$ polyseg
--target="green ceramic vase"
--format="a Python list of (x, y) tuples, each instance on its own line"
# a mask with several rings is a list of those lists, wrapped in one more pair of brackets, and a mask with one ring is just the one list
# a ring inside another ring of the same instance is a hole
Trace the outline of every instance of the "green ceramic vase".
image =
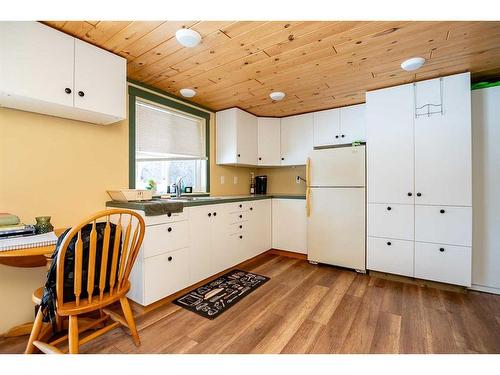
[(36, 222), (35, 227), (35, 233), (37, 234), (41, 234), (45, 233), (52, 232), (54, 228), (52, 224), (50, 222), (51, 216), (40, 216), (42, 217), (37, 217), (35, 218)]

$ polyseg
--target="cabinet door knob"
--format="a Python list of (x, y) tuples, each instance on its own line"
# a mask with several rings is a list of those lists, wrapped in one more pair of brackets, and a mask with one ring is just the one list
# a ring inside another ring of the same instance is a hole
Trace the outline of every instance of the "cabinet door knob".
[(258, 160), (262, 160), (261, 156), (260, 158), (259, 156)]
[(387, 242), (387, 245), (390, 246), (391, 244), (391, 242)]
[(168, 215), (166, 216), (171, 217), (172, 214), (170, 212), (166, 214)]
[(208, 216), (211, 217), (213, 215), (210, 213), (208, 213)]
[(239, 208), (242, 208), (242, 204), (239, 204)]
[(389, 211), (392, 209), (389, 205), (387, 208), (388, 212)]
[(242, 218), (242, 215), (239, 215), (239, 218)]
[(170, 227), (166, 230), (169, 232), (173, 231), (172, 230), (172, 228)]
[(240, 157), (242, 155), (238, 154), (237, 153), (237, 157)]
[(412, 196), (412, 192), (408, 192), (407, 194), (410, 198)]
[(283, 158), (282, 156), (281, 160), (285, 160), (284, 156)]
[(444, 209), (440, 209), (440, 213), (443, 214), (445, 213), (445, 210)]
[(443, 248), (439, 248), (439, 249), (440, 252), (444, 252), (446, 250)]
[(71, 94), (72, 90), (69, 88), (65, 88), (65, 93), (70, 94)]
[(81, 97), (84, 97), (85, 93), (82, 91), (78, 91), (78, 95)]
[(416, 196), (417, 195), (419, 198), (422, 194), (419, 192), (417, 192)]
[(337, 135), (334, 137), (337, 139), (340, 137)]
[(343, 134), (340, 136), (343, 138), (346, 136)]
[(217, 213), (215, 212), (214, 211), (213, 216), (216, 216)]
[(244, 237), (241, 235), (238, 237), (241, 239)]
[(239, 225), (239, 228), (242, 229), (242, 225)]
[(169, 262), (173, 260), (172, 256), (169, 256), (168, 259)]
[(250, 210), (253, 210), (253, 207), (250, 207)]

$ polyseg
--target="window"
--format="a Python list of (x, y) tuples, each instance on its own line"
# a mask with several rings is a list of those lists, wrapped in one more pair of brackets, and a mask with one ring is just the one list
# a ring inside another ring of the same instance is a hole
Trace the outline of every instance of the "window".
[[(208, 174), (207, 167), (208, 163), (207, 136), (207, 116), (200, 117), (190, 113), (140, 97), (136, 97), (129, 105), (135, 105), (135, 187), (142, 189), (150, 188), (155, 184), (157, 193), (164, 194), (170, 191), (169, 187), (179, 178), (183, 178), (182, 187), (192, 187), (192, 192), (208, 192)], [(175, 102), (179, 106), (183, 106)]]

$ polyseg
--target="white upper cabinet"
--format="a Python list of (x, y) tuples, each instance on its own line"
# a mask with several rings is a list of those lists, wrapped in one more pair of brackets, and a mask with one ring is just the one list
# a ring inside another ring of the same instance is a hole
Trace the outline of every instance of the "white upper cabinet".
[(257, 165), (257, 117), (249, 113), (237, 108), (231, 108), (216, 113), (217, 160), (217, 164), (244, 165)]
[(98, 48), (37, 22), (0, 22), (0, 105), (7, 107), (100, 124), (108, 124), (126, 118), (126, 59)]
[(413, 150), (414, 134), (414, 92), (413, 83), (400, 86), (368, 92), (366, 95), (367, 105), (367, 165), (368, 177), (367, 182), (369, 203), (403, 203), (414, 204), (414, 154)]
[(332, 145), (347, 144), (357, 141), (365, 141), (366, 137), (365, 104), (345, 107), (317, 112), (313, 113), (314, 123), (314, 147), (328, 146)]
[(415, 118), (415, 203), (426, 205), (447, 205), (468, 206), (472, 205), (471, 148), (471, 116), (470, 73), (465, 73), (422, 82), (415, 85), (415, 92), (417, 112)]
[(74, 103), (75, 107), (94, 112), (106, 114), (117, 119), (126, 118), (126, 68), (125, 61), (121, 58), (104, 50), (77, 39), (75, 41), (75, 84), (74, 82), (75, 99)]
[(258, 117), (258, 160), (257, 164), (260, 166), (275, 166), (281, 164), (281, 150), (280, 145), (281, 141), (280, 136), (281, 132), (280, 128), (281, 124), (281, 120), (278, 118), (272, 118)]
[(340, 129), (340, 109), (332, 109), (330, 110), (321, 111), (313, 113), (313, 133), (314, 147), (326, 146), (331, 145), (338, 144), (341, 130)]
[(34, 22), (0, 22), (0, 89), (3, 103), (7, 95), (57, 104), (67, 106), (73, 106), (73, 88), (74, 38), (51, 28)]
[(341, 130), (339, 139), (341, 144), (349, 144), (358, 141), (366, 141), (366, 104), (361, 104), (340, 108), (340, 124)]
[(309, 153), (313, 148), (313, 114), (311, 113), (286, 117), (281, 119), (281, 165), (305, 165)]

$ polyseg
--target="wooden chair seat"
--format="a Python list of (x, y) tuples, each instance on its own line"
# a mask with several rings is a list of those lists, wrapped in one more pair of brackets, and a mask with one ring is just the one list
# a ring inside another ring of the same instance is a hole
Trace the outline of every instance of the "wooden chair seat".
[[(61, 241), (56, 261), (56, 328), (58, 332), (67, 325), (68, 334), (49, 341), (51, 328), (51, 323), (43, 323), (43, 311), (39, 308), (25, 352), (32, 353), (37, 349), (45, 353), (63, 353), (56, 345), (67, 341), (70, 355), (78, 353), (79, 346), (121, 325), (129, 329), (136, 347), (141, 344), (131, 309), (126, 295), (130, 288), (129, 277), (144, 237), (145, 225), (143, 218), (134, 211), (122, 209), (112, 209), (99, 212), (71, 229)], [(65, 267), (65, 257), (70, 243), (74, 243), (73, 291), (74, 301), (64, 302), (64, 282), (67, 278)], [(35, 290), (31, 298), (35, 304), (40, 305), (44, 287)], [(119, 300), (124, 317), (114, 311), (105, 308)], [(80, 315), (97, 312), (101, 316), (97, 319), (89, 319)], [(88, 249), (84, 242), (82, 228), (89, 236)], [(84, 265), (84, 256), (88, 258), (85, 271), (87, 280), (83, 283)], [(90, 329), (95, 330), (86, 336), (79, 336)], [(111, 324), (105, 325), (109, 320), (114, 320)], [(98, 249), (101, 240), (103, 245)], [(95, 260), (100, 258), (100, 264)]]

